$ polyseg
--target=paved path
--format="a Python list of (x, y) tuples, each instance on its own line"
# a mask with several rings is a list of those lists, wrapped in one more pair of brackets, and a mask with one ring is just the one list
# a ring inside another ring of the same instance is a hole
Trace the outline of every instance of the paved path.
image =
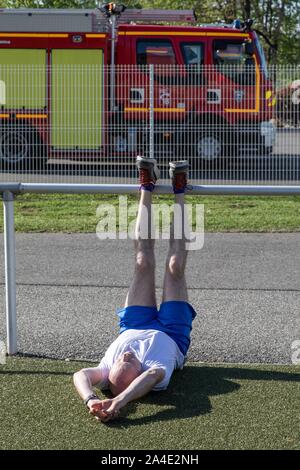
[[(198, 313), (192, 333), (192, 344), (187, 359), (197, 361), (291, 363), (291, 343), (300, 337), (300, 234), (207, 234), (203, 250), (190, 254), (188, 269), (188, 280), (190, 299)], [(113, 311), (123, 303), (133, 270), (131, 241), (99, 241), (94, 234), (19, 234), (17, 238), (17, 295), (19, 350), (25, 353), (53, 357), (98, 359), (115, 336), (118, 321)], [(0, 246), (0, 338), (5, 338), (3, 238), (1, 234)], [(167, 242), (157, 242), (157, 286), (161, 286)]]

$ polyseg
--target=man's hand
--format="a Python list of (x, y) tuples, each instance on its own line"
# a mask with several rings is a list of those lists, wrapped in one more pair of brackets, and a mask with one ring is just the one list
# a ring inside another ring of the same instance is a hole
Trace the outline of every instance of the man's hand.
[(107, 422), (116, 418), (119, 414), (119, 410), (125, 406), (129, 402), (139, 398), (149, 393), (156, 384), (163, 380), (166, 371), (162, 368), (151, 368), (144, 372), (131, 382), (127, 388), (117, 396), (112, 399), (101, 400), (95, 399), (89, 401), (88, 406), (90, 410), (90, 414), (94, 415), (98, 421)]
[(88, 402), (88, 407), (90, 411), (90, 414), (94, 415), (98, 421), (107, 422), (114, 419), (119, 415), (119, 411), (121, 407), (119, 403), (114, 399), (99, 400), (95, 399)]

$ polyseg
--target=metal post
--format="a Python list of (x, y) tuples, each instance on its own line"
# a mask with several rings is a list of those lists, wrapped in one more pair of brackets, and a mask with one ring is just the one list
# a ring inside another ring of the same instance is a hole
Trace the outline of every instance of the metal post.
[(17, 353), (17, 336), (16, 313), (16, 269), (15, 246), (14, 208), (14, 194), (9, 191), (4, 191), (3, 194), (4, 216), (4, 240), (5, 262), (5, 275), (6, 297), (6, 310), (7, 332), (7, 352), (11, 355)]
[(150, 63), (149, 70), (149, 148), (150, 158), (154, 158), (154, 65)]
[(111, 55), (110, 76), (110, 108), (111, 112), (115, 112), (115, 84), (116, 86), (115, 79), (115, 57), (116, 35), (116, 16), (112, 15), (110, 19), (111, 29)]

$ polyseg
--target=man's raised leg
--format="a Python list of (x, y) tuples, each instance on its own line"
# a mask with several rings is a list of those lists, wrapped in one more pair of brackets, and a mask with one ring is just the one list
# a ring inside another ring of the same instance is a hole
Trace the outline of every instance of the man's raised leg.
[(135, 233), (135, 268), (133, 280), (126, 298), (125, 307), (136, 305), (141, 306), (156, 306), (155, 283), (155, 266), (154, 243), (154, 228), (152, 225), (152, 193), (158, 173), (155, 160), (138, 157), (137, 164), (139, 172), (141, 186), (139, 207)]
[(173, 220), (170, 232), (170, 242), (166, 265), (164, 281), (162, 302), (173, 301), (188, 301), (188, 297), (185, 273), (185, 269), (187, 258), (185, 227), (187, 223), (187, 214), (185, 210), (184, 198), (187, 181), (186, 176), (188, 164), (185, 160), (181, 162), (176, 162), (171, 166), (170, 174), (172, 178), (173, 187), (175, 195), (175, 208)]

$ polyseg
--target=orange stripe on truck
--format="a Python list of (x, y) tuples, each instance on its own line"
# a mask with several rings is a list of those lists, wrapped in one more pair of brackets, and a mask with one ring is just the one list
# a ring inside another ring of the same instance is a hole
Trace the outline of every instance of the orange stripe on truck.
[(48, 117), (47, 114), (16, 114), (16, 118), (18, 119), (22, 118), (31, 119), (46, 119)]
[[(178, 112), (180, 113), (185, 112), (185, 109), (183, 108), (154, 108), (154, 112)], [(140, 108), (136, 107), (138, 108), (125, 108), (125, 112), (149, 112), (150, 110), (150, 108)]]

